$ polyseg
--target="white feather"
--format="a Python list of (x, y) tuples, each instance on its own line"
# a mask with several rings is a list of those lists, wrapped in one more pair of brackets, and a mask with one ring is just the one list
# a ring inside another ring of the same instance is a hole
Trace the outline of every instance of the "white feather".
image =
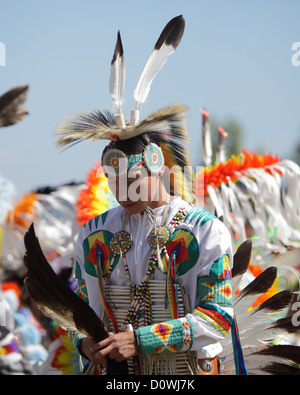
[(149, 94), (152, 82), (167, 60), (170, 55), (174, 52), (174, 48), (172, 46), (164, 44), (159, 50), (153, 50), (144, 68), (137, 85), (134, 91), (134, 96), (137, 106), (141, 103), (145, 102)]
[(115, 48), (114, 55), (111, 64), (111, 68), (109, 84), (109, 88), (110, 92), (113, 102), (119, 110), (119, 114), (121, 111), (121, 107), (123, 100), (123, 95), (125, 87), (125, 62), (122, 45), (120, 33), (118, 32), (117, 42)]
[(134, 91), (134, 96), (136, 103), (136, 108), (138, 108), (139, 104), (145, 102), (148, 96), (153, 80), (162, 68), (169, 57), (175, 50), (179, 44), (184, 30), (185, 23), (182, 15), (174, 18), (166, 25), (148, 59)]

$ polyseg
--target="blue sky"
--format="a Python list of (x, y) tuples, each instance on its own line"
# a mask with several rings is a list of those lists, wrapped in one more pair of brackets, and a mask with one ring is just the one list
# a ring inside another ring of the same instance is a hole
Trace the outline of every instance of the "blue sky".
[(160, 107), (181, 102), (189, 108), (187, 121), (192, 142), (190, 146), (193, 165), (202, 164), (201, 139), (201, 110), (204, 106), (220, 124), (232, 116), (243, 126), (244, 136), (243, 145), (249, 150), (262, 150), (285, 157), (289, 156), (300, 139), (300, 68), (292, 65), (292, 44), (300, 41), (299, 17), (300, 13), (300, 2), (296, 0), (238, 0), (187, 0), (115, 1), (86, 0), (0, 0), (0, 41), (6, 45), (6, 67), (0, 67), (0, 94), (19, 84), (29, 84), (30, 90), (27, 105), (30, 115), (20, 124), (1, 130), (0, 157), (0, 174), (14, 183), (19, 195), (36, 187), (83, 180), (101, 154), (106, 142), (92, 144), (82, 143), (64, 152), (56, 148), (54, 142), (54, 129), (62, 118), (76, 111), (98, 108), (113, 109), (108, 88), (110, 65), (118, 29), (121, 33), (126, 61), (126, 90), (123, 110), (127, 116), (134, 107), (133, 91), (146, 61), (162, 29), (172, 17), (182, 14), (186, 21), (186, 29), (181, 44), (154, 81), (147, 102), (141, 108), (141, 119)]

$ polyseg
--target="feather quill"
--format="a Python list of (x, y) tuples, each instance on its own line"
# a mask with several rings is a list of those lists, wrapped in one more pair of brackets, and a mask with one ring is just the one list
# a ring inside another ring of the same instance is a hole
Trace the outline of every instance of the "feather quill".
[(121, 106), (122, 104), (125, 85), (125, 62), (123, 49), (120, 32), (118, 30), (117, 40), (112, 61), (111, 62), (111, 68), (109, 84), (109, 88), (112, 99), (114, 103), (118, 109), (119, 113), (121, 113)]
[(26, 84), (26, 86), (19, 86), (10, 90), (4, 94), (0, 98), (0, 127), (10, 126), (19, 122), (25, 118), (28, 114), (27, 110), (23, 104), (27, 98), (29, 88)]
[(180, 42), (184, 32), (185, 25), (185, 21), (182, 15), (180, 15), (172, 19), (164, 28), (151, 53), (141, 74), (134, 92), (134, 96), (136, 103), (136, 108), (138, 108), (139, 104), (145, 102), (148, 96), (153, 80), (162, 68), (169, 57), (176, 49)]

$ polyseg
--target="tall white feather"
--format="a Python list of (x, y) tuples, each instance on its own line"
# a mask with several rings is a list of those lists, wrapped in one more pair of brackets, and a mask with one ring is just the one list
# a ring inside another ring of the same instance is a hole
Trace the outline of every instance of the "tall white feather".
[(114, 103), (118, 109), (119, 115), (121, 112), (121, 107), (123, 99), (123, 95), (125, 87), (125, 62), (122, 43), (120, 33), (118, 30), (117, 40), (114, 53), (113, 58), (111, 62), (111, 68), (109, 84), (109, 88), (112, 99)]
[(207, 111), (203, 109), (202, 112), (202, 138), (203, 156), (204, 162), (207, 167), (211, 165), (212, 159), (212, 153), (213, 155), (212, 149), (211, 134), (209, 122), (209, 115)]
[(134, 96), (136, 103), (136, 110), (140, 103), (144, 103), (148, 96), (152, 82), (171, 54), (175, 51), (181, 40), (185, 26), (185, 19), (181, 15), (174, 18), (165, 26), (150, 55), (143, 70), (136, 87), (134, 91)]

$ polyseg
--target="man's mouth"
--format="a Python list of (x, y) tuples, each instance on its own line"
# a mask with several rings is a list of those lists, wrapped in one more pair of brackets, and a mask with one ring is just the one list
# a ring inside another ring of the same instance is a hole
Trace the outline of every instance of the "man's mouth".
[(134, 202), (130, 203), (123, 204), (121, 205), (125, 208), (129, 208), (135, 206), (136, 202)]

